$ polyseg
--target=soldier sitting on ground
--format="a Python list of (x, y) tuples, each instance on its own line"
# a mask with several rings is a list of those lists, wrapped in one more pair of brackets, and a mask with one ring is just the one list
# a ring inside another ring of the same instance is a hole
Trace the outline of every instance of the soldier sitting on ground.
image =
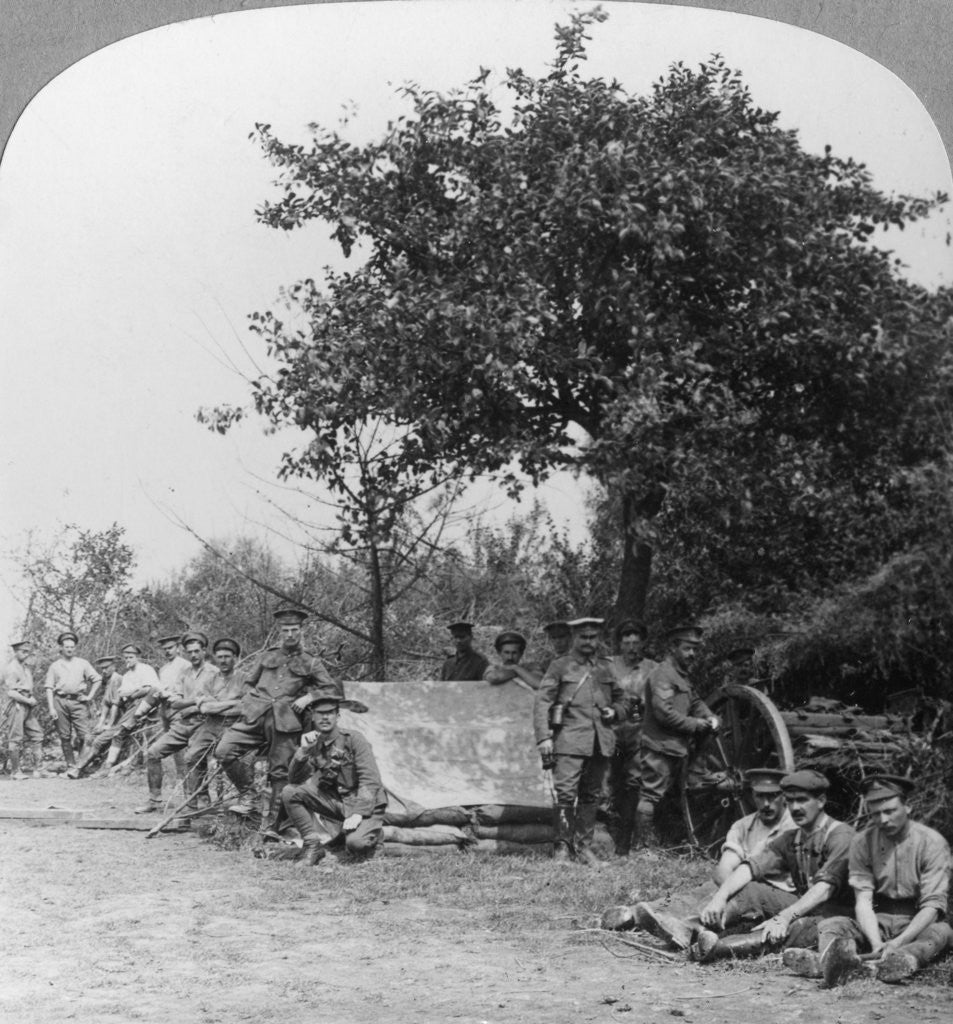
[(520, 663), (526, 649), (526, 639), (517, 631), (503, 631), (494, 640), (494, 646), (500, 658), (500, 664), (486, 668), (483, 678), (492, 685), (500, 685), (513, 680), (533, 690), (538, 689), (542, 674), (533, 667)]
[[(855, 898), (854, 916), (829, 917), (818, 925), (818, 952), (806, 950), (785, 950), (784, 964), (801, 976), (823, 977), (828, 988), (856, 976), (874, 976), (888, 984), (904, 980), (941, 955), (953, 942), (953, 932), (946, 920), (952, 856), (947, 842), (937, 831), (911, 819), (908, 800), (916, 785), (911, 779), (889, 775), (873, 775), (864, 780), (862, 791), (869, 817), (867, 827), (852, 839), (849, 856), (849, 882)], [(877, 953), (877, 958), (863, 963), (858, 952)]]
[(365, 859), (374, 855), (382, 839), (383, 818), (387, 800), (371, 745), (361, 733), (339, 726), (340, 708), (364, 711), (366, 706), (345, 699), (342, 684), (334, 683), (317, 693), (308, 714), (314, 729), (304, 733), (288, 768), (288, 783), (282, 790), (282, 802), (288, 816), (301, 835), (304, 844), (297, 860), (309, 866), (317, 865), (327, 853), (316, 829), (313, 812), (331, 821), (340, 822), (346, 850), (352, 859)]

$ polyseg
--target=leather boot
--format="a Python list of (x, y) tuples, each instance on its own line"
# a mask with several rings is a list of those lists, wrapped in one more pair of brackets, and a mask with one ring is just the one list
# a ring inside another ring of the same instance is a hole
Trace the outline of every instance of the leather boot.
[(594, 835), (598, 804), (579, 804), (576, 810), (574, 834), (574, 847), (577, 859), (588, 866), (596, 868), (603, 866), (604, 862), (595, 854), (591, 847)]
[(316, 834), (312, 834), (304, 837), (302, 847), (295, 859), (297, 863), (310, 867), (318, 864), (326, 857), (326, 851), (324, 846)]
[(704, 929), (698, 936), (695, 943), (691, 947), (691, 959), (700, 963), (708, 963), (722, 959), (741, 959), (761, 956), (766, 949), (761, 933), (744, 933), (719, 937), (716, 933)]
[(660, 845), (654, 822), (654, 806), (645, 804), (640, 802), (637, 809), (635, 826), (637, 836), (635, 845), (636, 849), (651, 851), (657, 850)]
[(134, 815), (158, 812), (162, 807), (161, 793), (150, 792), (148, 800), (146, 804), (133, 810)]
[(637, 790), (627, 790), (623, 791), (619, 804), (619, 822), (615, 845), (615, 854), (623, 858), (628, 855), (632, 847), (635, 829), (639, 795)]
[(554, 809), (554, 845), (553, 858), (554, 862), (563, 864), (571, 862), (573, 853), (572, 848), (572, 841), (575, 813), (572, 807), (557, 805)]
[(260, 832), (269, 832), (274, 831), (279, 821), (282, 809), (282, 792), (286, 784), (285, 780), (271, 782), (268, 807), (260, 825)]
[(887, 983), (896, 983), (910, 977), (920, 969), (939, 957), (953, 940), (953, 931), (946, 922), (938, 922), (925, 928), (915, 941), (906, 944), (894, 952), (886, 955), (876, 964), (877, 979)]
[(657, 937), (662, 938), (680, 950), (687, 950), (691, 945), (694, 933), (693, 927), (688, 923), (672, 915), (657, 910), (646, 903), (637, 903), (634, 908), (635, 919), (641, 929)]
[(68, 767), (73, 767), (75, 764), (75, 753), (72, 744), (70, 740), (61, 740), (61, 748), (66, 763)]
[(867, 965), (858, 955), (856, 943), (853, 939), (841, 937), (833, 940), (825, 949), (821, 956), (820, 961), (823, 978), (823, 987), (832, 988), (857, 978), (870, 977), (874, 971), (874, 964)]

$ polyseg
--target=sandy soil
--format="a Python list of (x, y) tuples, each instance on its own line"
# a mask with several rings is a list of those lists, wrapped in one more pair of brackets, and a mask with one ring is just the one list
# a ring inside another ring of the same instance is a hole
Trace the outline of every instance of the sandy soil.
[[(854, 985), (831, 993), (819, 990), (817, 983), (784, 975), (775, 963), (712, 968), (615, 958), (596, 936), (573, 930), (573, 921), (552, 921), (550, 928), (521, 928), (519, 918), (459, 897), (467, 889), (469, 857), (450, 853), (460, 863), (457, 883), (438, 892), (368, 902), (354, 897), (375, 873), (400, 872), (402, 859), (387, 856), (363, 866), (308, 873), (293, 864), (253, 859), (247, 851), (222, 852), (189, 833), (146, 840), (141, 832), (81, 829), (0, 819), (4, 953), (0, 965), (0, 1019), (51, 1024), (55, 1021), (270, 1022), (329, 1024), (388, 1021), (441, 1022), (665, 1022), (853, 1022), (885, 1021), (895, 1024), (949, 1020), (953, 1002), (949, 986)], [(54, 779), (0, 784), (0, 807), (72, 807), (121, 816), (142, 797), (129, 783), (73, 783)], [(541, 900), (554, 869), (539, 861)], [(618, 955), (635, 951), (605, 939)]]

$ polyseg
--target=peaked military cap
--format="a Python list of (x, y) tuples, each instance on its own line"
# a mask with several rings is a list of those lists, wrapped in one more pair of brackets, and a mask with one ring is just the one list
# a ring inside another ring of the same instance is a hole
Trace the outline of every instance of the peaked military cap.
[(185, 645), (191, 642), (199, 642), (203, 647), (207, 647), (209, 642), (207, 635), (199, 631), (189, 631), (184, 634), (181, 641), (183, 645)]
[(231, 638), (225, 637), (215, 641), (212, 648), (213, 653), (223, 649), (231, 651), (237, 659), (241, 654), (241, 648), (238, 642)]
[(273, 617), (279, 623), (300, 624), (307, 620), (308, 614), (301, 609), (290, 605), (284, 605), (275, 610)]
[(543, 628), (543, 632), (550, 636), (564, 634), (570, 632), (570, 628), (569, 623), (563, 620), (558, 620), (546, 624)]
[(138, 644), (131, 643), (124, 646), (121, 653), (125, 653), (130, 652), (134, 653), (140, 656), (142, 655), (142, 649)]
[(745, 779), (753, 793), (781, 793), (781, 783), (788, 773), (783, 770), (766, 768), (758, 768), (745, 771)]
[(802, 791), (816, 794), (825, 792), (829, 789), (830, 783), (826, 776), (819, 772), (812, 769), (802, 769), (786, 775), (781, 780), (780, 786), (783, 791)]
[(701, 643), (704, 631), (701, 627), (693, 623), (682, 623), (668, 630), (665, 635), (668, 642), (683, 641), (694, 643)]
[(114, 655), (105, 655), (107, 656), (102, 656), (96, 659), (94, 663), (96, 667), (104, 667), (108, 665), (115, 664), (116, 658)]
[(589, 626), (601, 628), (604, 626), (605, 622), (604, 618), (592, 617), (581, 617), (570, 621), (566, 624), (574, 631)]
[(74, 641), (74, 643), (78, 643), (78, 637), (73, 631), (66, 631), (57, 636), (57, 643), (61, 644), (65, 641), (70, 639)]
[(470, 621), (460, 620), (447, 624), (446, 628), (453, 634), (454, 631), (472, 633), (473, 631), (473, 625)]
[(915, 781), (906, 777), (884, 774), (878, 774), (869, 776), (863, 780), (860, 787), (861, 794), (868, 803), (899, 797), (904, 799), (911, 794), (916, 787)]
[(641, 639), (645, 640), (648, 635), (647, 626), (642, 621), (629, 620), (625, 620), (618, 625), (615, 631), (615, 635), (617, 640), (630, 633), (635, 633), (639, 635)]
[(497, 635), (494, 641), (494, 647), (498, 652), (504, 644), (513, 643), (520, 645), (525, 650), (527, 642), (524, 636), (516, 631), (503, 631)]
[(160, 645), (165, 645), (169, 643), (179, 644), (181, 642), (182, 638), (181, 634), (163, 636), (156, 641)]

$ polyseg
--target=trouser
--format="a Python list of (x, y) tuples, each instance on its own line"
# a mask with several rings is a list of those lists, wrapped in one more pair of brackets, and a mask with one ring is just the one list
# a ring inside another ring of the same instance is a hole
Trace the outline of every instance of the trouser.
[(221, 715), (208, 715), (205, 719), (191, 735), (185, 754), (186, 771), (185, 782), (186, 793), (190, 795), (201, 787), (207, 774), (209, 761), (230, 722)]
[(92, 732), (92, 725), (87, 702), (81, 700), (77, 697), (54, 694), (53, 701), (57, 731), (67, 762), (71, 764), (74, 759), (73, 754), (74, 738), (79, 741), (81, 747), (85, 746)]
[(765, 882), (750, 881), (728, 900), (725, 911), (725, 925), (728, 926), (742, 922), (753, 925), (773, 917), (795, 903), (799, 898), (796, 893), (783, 890)]
[(650, 814), (666, 794), (678, 777), (685, 755), (675, 755), (663, 753), (643, 746), (640, 758), (641, 779), (640, 798), (640, 810)]
[(624, 792), (639, 791), (641, 784), (641, 724), (627, 721), (622, 723), (616, 727), (616, 748), (612, 760), (611, 774), (613, 795), (615, 799), (621, 799)]
[[(286, 812), (304, 840), (312, 838), (316, 832), (312, 812), (334, 821), (342, 821), (348, 816), (342, 800), (332, 794), (318, 788), (311, 780), (299, 785), (286, 784), (282, 791), (282, 802)], [(357, 856), (369, 855), (376, 850), (382, 839), (383, 816), (387, 805), (378, 805), (369, 817), (364, 817), (356, 829), (345, 834), (345, 846), (348, 853)]]
[[(946, 922), (936, 922), (926, 928), (912, 941), (900, 947), (901, 951), (913, 955), (921, 968), (938, 958), (953, 940), (953, 930)], [(859, 952), (869, 951), (870, 944), (854, 918), (846, 916), (835, 916), (820, 922), (818, 926), (818, 948), (822, 953), (834, 939), (841, 938), (852, 939), (856, 944)], [(900, 935), (912, 919), (910, 915), (877, 913), (877, 918), (881, 939), (885, 941)]]
[(42, 762), (42, 749), (43, 731), (37, 715), (35, 706), (30, 706), (11, 701), (12, 706), (9, 711), (9, 731), (8, 735), (9, 755), (12, 773), (20, 771), (22, 750), (25, 745), (31, 752), (35, 769), (39, 769)]
[(266, 747), (268, 762), (268, 776), (273, 786), (287, 782), (289, 764), (298, 744), (300, 731), (289, 733), (275, 730), (273, 711), (269, 710), (253, 724), (240, 720), (226, 729), (215, 750), (215, 757), (222, 765), (229, 778), (240, 791), (246, 790), (251, 783), (249, 768), (240, 760), (251, 751)]
[(595, 753), (590, 756), (558, 754), (553, 772), (553, 783), (558, 807), (571, 812), (575, 807), (574, 821), (574, 844), (578, 850), (588, 845), (593, 840), (596, 811), (609, 769), (609, 759), (600, 753)]
[[(162, 759), (186, 748), (193, 734), (200, 726), (200, 719), (193, 715), (186, 719), (173, 718), (167, 730), (149, 745), (146, 754), (147, 778), (150, 796), (157, 800), (161, 795), (163, 774)], [(188, 778), (184, 784), (188, 793)]]
[(122, 729), (121, 725), (115, 724), (94, 736), (88, 745), (84, 753), (79, 759), (76, 765), (77, 772), (81, 776), (85, 768), (104, 751), (108, 749), (121, 733)]

